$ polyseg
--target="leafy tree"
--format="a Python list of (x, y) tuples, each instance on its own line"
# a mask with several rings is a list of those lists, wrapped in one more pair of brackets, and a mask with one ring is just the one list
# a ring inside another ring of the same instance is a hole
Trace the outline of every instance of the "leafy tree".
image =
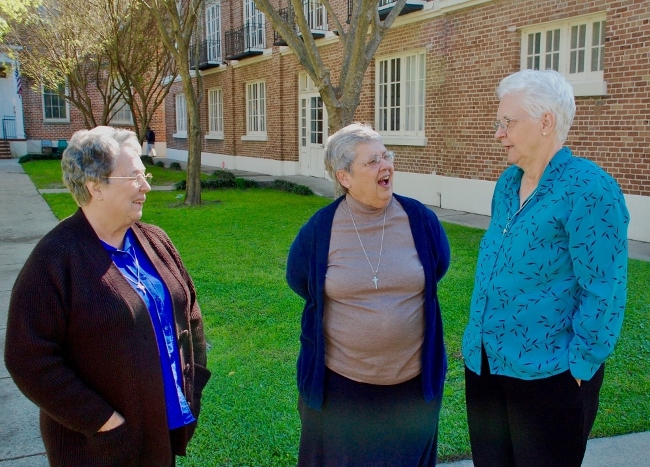
[(135, 131), (142, 143), (145, 138), (147, 129), (157, 109), (162, 105), (177, 75), (176, 64), (160, 40), (155, 17), (150, 12), (141, 2), (134, 0), (94, 0), (98, 9), (104, 9), (104, 16), (107, 20), (107, 36), (102, 39), (109, 45), (106, 50), (114, 77), (114, 86), (125, 103), (132, 111)]
[(27, 14), (29, 9), (39, 3), (39, 0), (0, 0), (0, 40), (9, 30), (9, 22), (21, 21)]
[(405, 5), (406, 0), (397, 0), (388, 16), (382, 21), (379, 17), (377, 0), (353, 0), (350, 19), (342, 19), (332, 7), (330, 0), (320, 0), (327, 12), (329, 22), (340, 38), (340, 55), (342, 59), (337, 79), (333, 79), (332, 72), (322, 59), (311, 32), (305, 13), (304, 0), (289, 0), (293, 17), (284, 18), (270, 0), (254, 0), (257, 8), (264, 13), (274, 28), (283, 38), (296, 56), (299, 62), (314, 82), (328, 111), (330, 134), (353, 121), (356, 109), (360, 102), (360, 94), (364, 75), (385, 35)]
[(12, 43), (21, 46), (14, 53), (21, 61), (21, 72), (38, 85), (55, 91), (81, 112), (86, 128), (109, 124), (115, 112), (125, 105), (129, 107), (134, 118), (134, 126), (140, 140), (144, 140), (146, 130), (156, 110), (163, 103), (175, 76), (174, 64), (160, 43), (154, 19), (138, 0), (41, 0), (40, 4), (27, 9), (25, 14), (13, 21), (10, 36)]
[[(200, 73), (191, 73), (190, 52), (192, 47), (197, 19), (200, 15), (200, 10), (203, 4), (203, 0), (141, 0), (155, 18), (162, 41), (167, 51), (174, 59), (181, 79), (183, 91), (185, 97), (188, 120), (187, 124), (188, 148), (186, 204), (196, 205), (201, 203), (201, 157), (202, 143), (199, 105), (202, 98), (202, 81)], [(196, 62), (192, 68), (198, 69)], [(198, 52), (194, 56), (198, 58)]]

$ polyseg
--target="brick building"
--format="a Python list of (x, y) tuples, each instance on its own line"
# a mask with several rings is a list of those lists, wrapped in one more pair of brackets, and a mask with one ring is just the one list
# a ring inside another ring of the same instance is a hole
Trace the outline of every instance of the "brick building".
[[(440, 207), (489, 215), (492, 191), (499, 175), (506, 167), (506, 157), (490, 129), (499, 104), (494, 91), (501, 78), (522, 68), (556, 68), (573, 83), (578, 112), (566, 143), (577, 155), (595, 161), (617, 179), (625, 193), (632, 219), (629, 238), (650, 242), (650, 3), (646, 0), (436, 0), (430, 1), (410, 0), (404, 13), (398, 18), (380, 46), (366, 74), (355, 120), (371, 123), (383, 136), (385, 145), (396, 152), (395, 173), (396, 192)], [(278, 38), (251, 0), (206, 0), (201, 30), (202, 50), (199, 68), (203, 76), (204, 96), (201, 107), (204, 136), (202, 163), (275, 175), (302, 174), (325, 178), (322, 144), (327, 137), (327, 115), (319, 95), (291, 52)], [(186, 120), (183, 91), (177, 82), (166, 101), (167, 156), (181, 161), (187, 158)], [(305, 0), (321, 55), (336, 77), (342, 54), (338, 37), (328, 28), (326, 14), (318, 2)], [(347, 1), (332, 2), (345, 18)]]
[[(41, 88), (33, 82), (15, 71), (19, 64), (0, 53), (0, 63), (4, 70), (0, 70), (0, 116), (3, 122), (2, 138), (9, 143), (12, 158), (29, 154), (40, 153), (65, 145), (73, 133), (86, 127), (81, 112), (51, 90)], [(165, 155), (166, 142), (164, 108), (162, 105), (156, 113), (151, 126), (156, 133), (156, 147), (158, 155)], [(111, 125), (132, 129), (134, 125), (129, 107), (125, 106), (113, 113)], [(101, 98), (98, 93), (94, 98), (91, 90), (89, 93), (97, 115), (101, 115)]]

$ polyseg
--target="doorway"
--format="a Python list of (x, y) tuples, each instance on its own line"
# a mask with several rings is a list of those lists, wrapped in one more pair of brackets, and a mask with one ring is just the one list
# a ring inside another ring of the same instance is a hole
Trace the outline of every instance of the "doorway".
[(299, 76), (300, 82), (299, 107), (299, 146), (300, 174), (329, 179), (324, 167), (324, 144), (327, 138), (327, 113), (320, 95), (315, 89), (313, 82), (305, 73)]

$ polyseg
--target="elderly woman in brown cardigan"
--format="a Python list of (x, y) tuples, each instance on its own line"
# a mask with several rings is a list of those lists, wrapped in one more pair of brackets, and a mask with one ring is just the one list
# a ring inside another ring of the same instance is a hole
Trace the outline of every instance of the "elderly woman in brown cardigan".
[(17, 385), (40, 409), (41, 431), (50, 465), (137, 466), (169, 466), (175, 463), (175, 455), (184, 455), (199, 415), (201, 393), (210, 376), (206, 366), (206, 349), (202, 320), (194, 285), (171, 240), (160, 228), (140, 222), (151, 176), (144, 173), (139, 144), (133, 132), (106, 127), (76, 132), (62, 158), (63, 179), (80, 208), (74, 215), (61, 222), (38, 243), (18, 277), (11, 295), (5, 350), (6, 366)]

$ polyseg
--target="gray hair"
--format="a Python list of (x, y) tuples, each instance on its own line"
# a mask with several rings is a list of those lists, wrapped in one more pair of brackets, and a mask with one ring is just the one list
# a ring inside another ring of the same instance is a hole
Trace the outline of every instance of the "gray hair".
[(335, 194), (337, 197), (347, 193), (346, 188), (341, 185), (335, 173), (339, 170), (351, 171), (351, 165), (356, 156), (356, 146), (362, 143), (382, 142), (381, 136), (368, 125), (356, 122), (342, 128), (328, 138), (325, 145), (325, 167), (330, 177), (334, 180), (335, 188)]
[(497, 89), (497, 97), (501, 100), (506, 94), (516, 94), (520, 99), (522, 108), (535, 118), (540, 119), (544, 113), (550, 112), (555, 116), (557, 137), (560, 143), (565, 142), (576, 112), (576, 109), (572, 85), (558, 72), (551, 70), (544, 71), (527, 69), (515, 73), (508, 76), (501, 81)]
[(140, 154), (141, 148), (136, 135), (133, 131), (105, 126), (99, 126), (89, 130), (81, 130), (74, 133), (67, 147), (64, 151), (61, 160), (61, 166), (63, 174), (63, 182), (70, 191), (78, 206), (84, 206), (90, 202), (91, 197), (86, 185), (86, 181), (91, 181), (104, 183), (109, 182), (107, 178), (115, 168), (117, 158), (122, 148), (129, 148)]

